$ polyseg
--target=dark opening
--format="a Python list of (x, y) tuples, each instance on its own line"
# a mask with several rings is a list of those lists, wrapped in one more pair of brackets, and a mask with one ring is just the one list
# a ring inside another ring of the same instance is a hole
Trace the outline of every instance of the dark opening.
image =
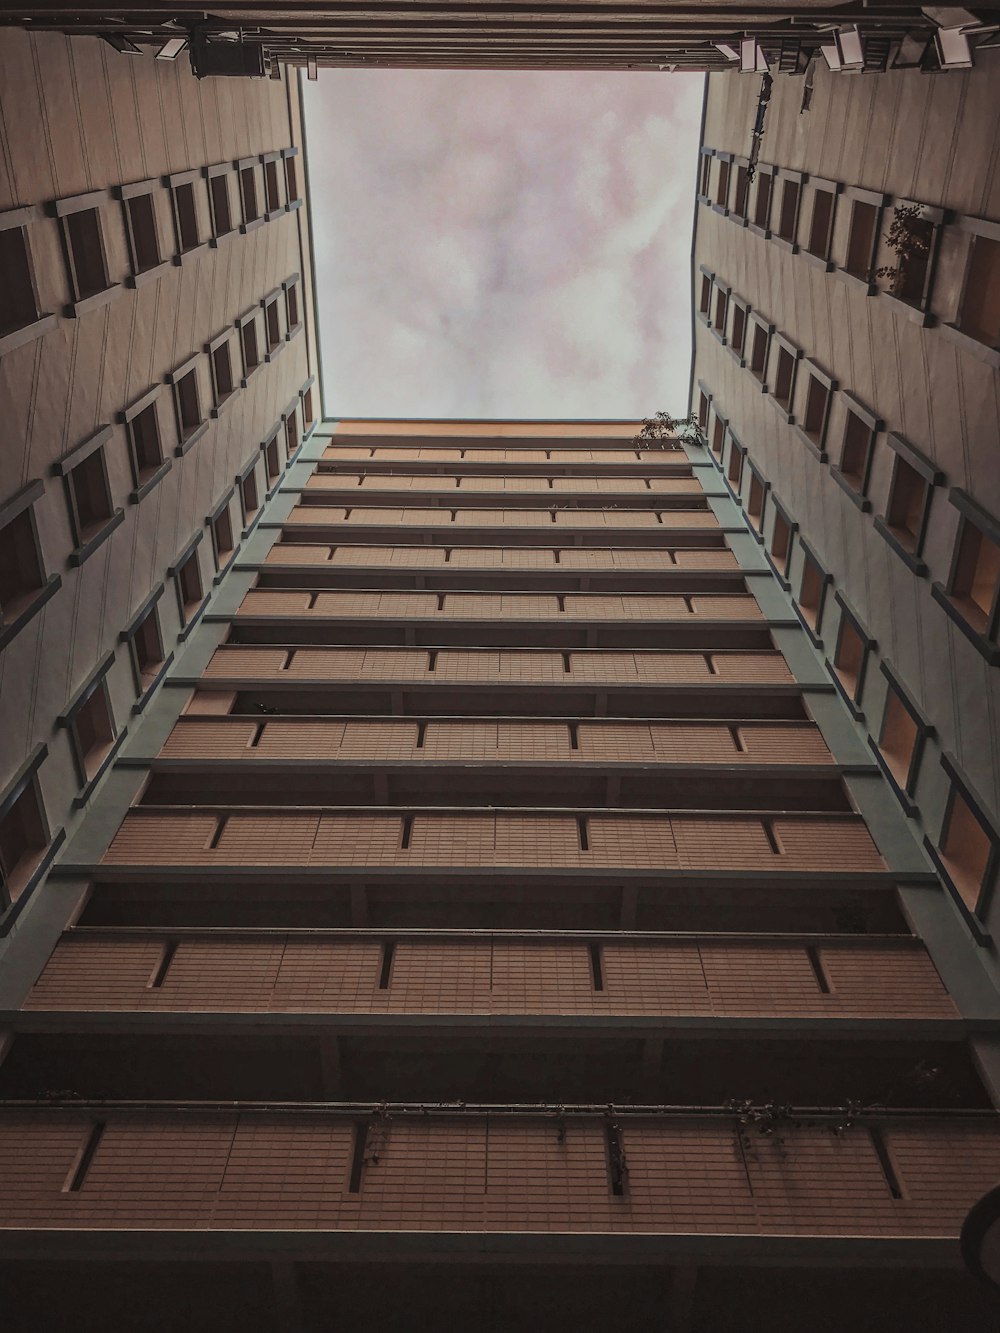
[(604, 991), (604, 984), (601, 945), (593, 941), (589, 946), (589, 956), (593, 986), (595, 991)]
[(142, 194), (134, 197), (126, 201), (132, 246), (134, 269), (137, 274), (158, 266), (161, 260), (154, 203), (152, 194)]
[(160, 959), (156, 969), (149, 983), (149, 987), (154, 989), (162, 987), (164, 981), (177, 949), (177, 941), (169, 941), (164, 944)]
[(360, 1193), (364, 1166), (368, 1131), (368, 1121), (356, 1121), (354, 1125), (353, 1148), (348, 1190), (354, 1194)]
[(0, 231), (0, 288), (3, 292), (3, 300), (0, 304), (0, 336), (33, 323), (38, 319), (38, 313), (26, 232), (24, 228), (12, 227)]
[(212, 364), (217, 406), (233, 393), (234, 389), (230, 348), (228, 340), (212, 351)]
[(192, 369), (176, 383), (175, 389), (182, 439), (188, 438), (202, 423), (196, 369)]
[(884, 1177), (892, 1198), (897, 1199), (903, 1199), (903, 1193), (895, 1167), (890, 1155), (881, 1130), (880, 1126), (871, 1126), (869, 1130), (871, 1142)]
[(794, 241), (797, 221), (800, 186), (797, 181), (785, 180), (783, 184), (779, 218), (778, 234), (783, 240)]
[(142, 683), (144, 687), (155, 677), (163, 660), (163, 649), (156, 608), (152, 607), (146, 615), (133, 636), (133, 644), (137, 665)]
[(40, 563), (30, 509), (24, 509), (0, 531), (0, 620), (9, 624), (30, 601), (33, 593), (44, 585), (44, 574)]
[(626, 1192), (627, 1167), (620, 1129), (617, 1124), (609, 1122), (605, 1124), (605, 1133), (610, 1179), (612, 1194), (616, 1196), (624, 1196)]
[(266, 205), (268, 212), (278, 210), (281, 206), (278, 172), (278, 165), (276, 161), (272, 160), (265, 163), (264, 172)]
[(232, 219), (228, 178), (225, 173), (210, 177), (209, 186), (210, 201), (215, 237), (221, 237), (232, 230)]
[(382, 990), (390, 989), (391, 972), (395, 949), (395, 941), (383, 941), (378, 988)]
[(200, 239), (194, 186), (191, 182), (175, 186), (174, 197), (180, 247), (181, 251), (185, 252), (197, 247)]
[(132, 418), (128, 428), (132, 446), (136, 481), (137, 485), (144, 481), (160, 466), (163, 461), (158, 422), (157, 405), (153, 402), (141, 412)]
[(95, 208), (78, 211), (67, 216), (64, 221), (69, 248), (71, 253), (77, 299), (81, 300), (106, 290), (109, 284), (103, 247), (99, 210)]
[(35, 785), (30, 781), (0, 820), (0, 885), (11, 900), (15, 900), (25, 886), (42, 856), (47, 843), (44, 819)]
[(97, 449), (71, 471), (70, 477), (80, 528), (79, 536), (81, 544), (97, 531), (113, 514), (105, 478), (102, 450)]
[(93, 1123), (89, 1130), (81, 1155), (66, 1188), (68, 1192), (77, 1192), (81, 1190), (94, 1157), (101, 1141), (105, 1128), (104, 1122), (98, 1121)]
[(244, 223), (248, 224), (257, 220), (259, 213), (255, 170), (253, 165), (240, 170), (240, 185)]
[(873, 205), (856, 200), (853, 206), (845, 267), (847, 272), (866, 281), (870, 280), (878, 220), (878, 209)]

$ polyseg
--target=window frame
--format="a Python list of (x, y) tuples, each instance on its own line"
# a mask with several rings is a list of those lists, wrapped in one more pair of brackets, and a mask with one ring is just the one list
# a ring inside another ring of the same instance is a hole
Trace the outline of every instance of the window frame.
[[(57, 725), (68, 731), (71, 753), (79, 788), (73, 803), (75, 809), (86, 803), (94, 788), (112, 763), (127, 734), (127, 725), (119, 729), (116, 721), (107, 678), (115, 659), (114, 653), (110, 651), (57, 717)], [(101, 754), (92, 770), (88, 772), (87, 757), (90, 751), (83, 748), (78, 727), (79, 715), (97, 694), (103, 699), (107, 722), (110, 732), (106, 750)]]
[[(265, 363), (270, 363), (283, 351), (287, 341), (286, 335), (282, 327), (281, 307), (282, 287), (278, 286), (267, 293), (260, 301), (260, 306), (263, 313), (264, 357)], [(271, 310), (275, 312), (275, 318), (277, 326), (277, 335), (272, 346), (269, 319)]]
[(34, 590), (22, 595), (25, 600), (12, 617), (7, 617), (0, 602), (0, 651), (2, 651), (58, 590), (62, 583), (61, 574), (48, 572), (40, 539), (34, 505), (44, 494), (44, 482), (40, 479), (32, 479), (0, 507), (0, 533), (26, 513), (35, 561), (40, 581)]
[[(801, 224), (803, 198), (806, 185), (810, 178), (808, 173), (796, 169), (786, 168), (777, 168), (773, 174), (772, 192), (777, 184), (781, 184), (780, 201), (776, 205), (772, 194), (770, 233), (770, 239), (782, 248), (793, 254), (800, 254), (799, 232)], [(786, 185), (795, 183), (797, 191), (790, 236), (782, 235), (780, 229), (785, 208)], [(774, 207), (778, 207), (778, 225), (774, 224)]]
[[(820, 463), (828, 462), (827, 441), (831, 415), (839, 383), (814, 358), (802, 357), (800, 371), (796, 375), (798, 392), (801, 396), (802, 411), (795, 415), (795, 430), (802, 442)], [(826, 394), (820, 427), (815, 435), (808, 430), (810, 396), (813, 382), (820, 383)]]
[[(950, 783), (936, 841), (925, 835), (923, 844), (954, 901), (980, 945), (991, 944), (991, 937), (983, 928), (982, 923), (995, 895), (1000, 874), (1000, 835), (986, 811), (986, 805), (963, 776), (954, 758), (947, 752), (940, 757), (941, 765)], [(968, 902), (959, 883), (955, 879), (944, 849), (953, 815), (956, 796), (960, 797), (973, 817), (980, 824), (990, 845), (985, 869), (973, 905)]]
[[(869, 746), (908, 815), (915, 814), (918, 810), (911, 796), (917, 782), (926, 744), (937, 733), (904, 685), (890, 662), (883, 660), (880, 664), (880, 672), (888, 683), (877, 737), (869, 735)], [(903, 782), (893, 771), (884, 747), (889, 711), (893, 701), (905, 712), (913, 724), (915, 733), (912, 751)]]
[[(741, 369), (746, 367), (745, 349), (752, 309), (748, 302), (739, 296), (730, 293), (727, 310), (729, 321), (727, 346), (730, 353)], [(741, 317), (741, 327), (739, 339), (736, 335), (736, 322), (738, 312)]]
[(960, 232), (972, 234), (962, 274), (961, 287), (954, 320), (941, 322), (942, 333), (970, 354), (995, 368), (1000, 368), (1000, 332), (993, 346), (983, 341), (962, 327), (963, 313), (973, 277), (972, 271), (977, 241), (984, 240), (998, 246), (998, 269), (1000, 269), (1000, 223), (987, 219), (963, 215), (956, 219), (955, 224)]
[[(832, 576), (824, 568), (810, 543), (799, 536), (798, 545), (802, 553), (802, 564), (797, 581), (798, 591), (794, 600), (800, 619), (816, 646), (822, 647), (822, 630), (828, 589), (832, 582)], [(810, 607), (802, 601), (803, 585), (811, 568), (815, 573), (818, 583), (815, 609)], [(808, 613), (813, 611), (814, 619), (810, 621)]]
[(25, 206), (0, 212), (0, 232), (20, 230), (23, 249), (26, 275), (34, 305), (34, 318), (26, 323), (11, 326), (6, 332), (0, 332), (0, 357), (13, 350), (41, 336), (57, 324), (58, 318), (55, 312), (43, 312), (38, 286), (29, 228), (43, 215), (37, 206)]
[[(769, 340), (769, 359), (767, 371), (767, 387), (766, 392), (779, 413), (788, 424), (794, 424), (796, 420), (795, 411), (799, 364), (803, 357), (803, 350), (782, 333), (776, 331)], [(778, 374), (783, 354), (791, 359), (790, 381), (787, 400), (780, 399), (776, 393)], [(770, 362), (773, 357), (773, 384)]]
[[(199, 531), (178, 554), (167, 568), (167, 574), (173, 581), (181, 627), (178, 638), (183, 641), (199, 621), (208, 600), (208, 595), (198, 553), (198, 549), (203, 539), (204, 531)], [(194, 599), (184, 601), (183, 581), (186, 571), (192, 562), (197, 574), (200, 593), (200, 600), (196, 603)], [(186, 609), (190, 606), (196, 608), (190, 612)]]
[[(175, 241), (174, 263), (180, 265), (208, 250), (211, 237), (204, 234), (204, 218), (199, 203), (198, 184), (204, 180), (207, 193), (207, 179), (201, 169), (192, 169), (162, 176), (161, 182), (168, 190)], [(194, 245), (185, 247), (183, 241), (183, 229), (176, 191), (185, 187), (191, 187), (194, 204), (197, 239)], [(214, 231), (209, 205), (209, 231)]]
[(292, 211), (302, 207), (303, 201), (298, 175), (298, 170), (295, 159), (299, 156), (299, 148), (295, 146), (289, 146), (282, 150), (281, 154), (284, 166), (285, 182), (285, 211)]
[[(856, 719), (863, 717), (862, 702), (870, 658), (877, 648), (876, 640), (866, 630), (860, 618), (839, 590), (834, 595), (840, 614), (833, 654), (829, 659), (830, 672), (842, 696)], [(860, 659), (855, 677), (853, 692), (849, 691), (848, 686), (841, 673), (843, 669), (839, 662), (845, 630), (850, 630), (860, 644)]]
[[(281, 289), (284, 294), (285, 310), (286, 341), (290, 341), (303, 329), (304, 321), (301, 274), (295, 273), (281, 283)], [(293, 324), (288, 301), (293, 297), (296, 304), (297, 319)]]
[[(704, 265), (699, 265), (699, 275), (701, 282), (701, 289), (695, 313), (697, 318), (708, 328), (712, 328), (712, 308), (716, 279), (716, 274)], [(705, 303), (706, 297), (707, 290), (707, 306)]]
[[(167, 652), (159, 615), (158, 605), (166, 586), (161, 583), (151, 593), (132, 616), (129, 622), (119, 635), (119, 640), (127, 649), (136, 697), (131, 709), (133, 716), (141, 713), (172, 662), (174, 654)], [(153, 618), (161, 654), (155, 673), (148, 682), (144, 678), (136, 644), (137, 637), (151, 616)]]
[[(74, 547), (68, 558), (70, 566), (81, 566), (103, 543), (124, 519), (124, 507), (115, 507), (107, 460), (104, 450), (114, 433), (111, 424), (99, 428), (53, 465), (53, 475), (63, 477)], [(72, 474), (80, 464), (85, 463), (95, 452), (100, 454), (103, 484), (109, 513), (101, 526), (88, 537), (84, 536)]]
[[(262, 168), (264, 215), (266, 221), (271, 221), (284, 213), (287, 196), (287, 181), (283, 164), (282, 154), (280, 150), (260, 154), (260, 163)], [(268, 167), (273, 167), (278, 201), (272, 206), (269, 198), (268, 177)], [(281, 163), (281, 171), (277, 169)]]
[(64, 829), (52, 830), (40, 782), (40, 769), (48, 754), (48, 746), (39, 743), (0, 793), (0, 821), (5, 820), (23, 796), (30, 791), (35, 803), (35, 813), (41, 828), (42, 840), (38, 857), (18, 876), (19, 884), (15, 894), (12, 890), (15, 878), (12, 872), (21, 864), (21, 859), (10, 869), (4, 869), (2, 853), (0, 856), (0, 916), (5, 917), (0, 929), (0, 934), (6, 934), (20, 908), (46, 873), (65, 837)]
[[(913, 572), (920, 577), (926, 576), (927, 566), (922, 556), (935, 490), (944, 481), (944, 474), (929, 460), (900, 435), (890, 432), (885, 439), (894, 454), (884, 514), (875, 516), (874, 527)], [(913, 534), (914, 539), (912, 549), (896, 534), (897, 525), (891, 524), (889, 516), (893, 506), (893, 495), (900, 473), (900, 461), (910, 467), (922, 480), (925, 487), (917, 533)]]
[(306, 401), (308, 397), (310, 410), (313, 405), (313, 398), (318, 392), (315, 375), (310, 375), (300, 388), (298, 394), (301, 410), (301, 435), (300, 444), (304, 444), (310, 437), (322, 419), (319, 413), (313, 415), (311, 411), (307, 411)]
[(699, 152), (698, 174), (696, 195), (698, 202), (708, 205), (712, 203), (710, 194), (712, 165), (716, 150), (710, 148), (700, 147)]
[[(891, 198), (885, 211), (899, 207), (920, 207), (923, 215), (919, 220), (929, 222), (932, 228), (927, 265), (920, 297), (916, 299), (908, 298), (896, 294), (889, 288), (877, 287), (878, 294), (894, 304), (909, 318), (927, 328), (938, 322), (931, 310), (939, 260), (944, 226), (951, 216), (943, 208), (927, 205), (923, 201), (907, 198)], [(876, 245), (875, 257), (877, 262), (880, 246)], [(941, 329), (947, 333), (949, 326), (943, 324)], [(883, 214), (882, 226), (887, 220)]]
[[(840, 388), (836, 395), (837, 405), (844, 407), (844, 418), (839, 439), (840, 452), (837, 463), (830, 463), (830, 471), (836, 482), (862, 512), (868, 512), (872, 506), (868, 493), (879, 435), (884, 431), (885, 422), (849, 391)], [(861, 421), (868, 429), (864, 463), (860, 479), (862, 485), (856, 489), (843, 469), (844, 452), (849, 415)]]
[[(744, 466), (750, 477), (744, 508), (751, 531), (758, 543), (764, 543), (763, 530), (771, 484), (750, 458), (745, 453)], [(759, 509), (755, 512), (750, 508), (755, 486), (761, 495)]]
[[(70, 287), (71, 299), (64, 309), (66, 316), (77, 318), (116, 299), (124, 289), (122, 283), (112, 281), (108, 257), (103, 210), (111, 198), (108, 190), (100, 189), (53, 201), (48, 207), (50, 214), (58, 219), (62, 251)], [(79, 213), (90, 211), (96, 213), (97, 227), (97, 240), (106, 286), (83, 296), (71, 238), (69, 218)]]
[[(746, 227), (764, 240), (769, 240), (772, 236), (771, 221), (774, 205), (775, 180), (779, 169), (773, 164), (757, 163), (754, 179), (752, 183), (753, 195), (752, 209), (748, 199), (748, 211)], [(767, 202), (763, 221), (758, 221), (760, 210), (760, 194), (764, 176), (768, 179), (767, 194)]]
[[(699, 395), (699, 399), (697, 413), (699, 428), (704, 433), (706, 440), (712, 410), (713, 394), (700, 379), (696, 385)], [(704, 403), (704, 420), (702, 420), (702, 403)], [(303, 412), (303, 422), (305, 422), (305, 416)]]
[[(205, 524), (209, 530), (215, 571), (213, 582), (217, 584), (236, 558), (240, 544), (233, 527), (231, 505), (236, 489), (234, 484), (206, 517)], [(224, 518), (228, 521), (228, 534), (231, 544), (228, 550), (223, 550), (219, 543), (219, 525)]]
[[(301, 425), (299, 418), (300, 399), (297, 395), (286, 406), (281, 415), (281, 423), (285, 438), (285, 449), (286, 459), (289, 463), (293, 461), (302, 445), (303, 439)], [(294, 423), (295, 439), (294, 447), (290, 447), (290, 442), (288, 434), (289, 423)]]
[[(798, 532), (798, 526), (783, 503), (778, 499), (772, 486), (769, 495), (771, 508), (774, 512), (774, 518), (763, 543), (766, 556), (782, 588), (787, 592), (791, 592), (790, 572), (794, 549)], [(777, 562), (782, 558), (775, 553), (775, 538), (779, 520), (785, 530), (785, 549), (782, 565)]]
[(712, 210), (724, 217), (730, 216), (729, 201), (731, 197), (734, 173), (733, 168), (734, 154), (726, 151), (717, 151), (714, 156), (719, 165), (716, 175), (715, 187), (711, 204)]
[[(749, 311), (747, 333), (750, 338), (749, 353), (746, 357), (746, 367), (749, 373), (758, 383), (762, 393), (768, 394), (768, 374), (773, 340), (776, 335), (775, 326), (758, 312)], [(755, 344), (758, 331), (763, 334), (764, 340), (763, 364), (759, 372), (754, 368), (755, 352)]]
[(962, 550), (966, 529), (970, 526), (996, 545), (1000, 546), (1000, 522), (985, 511), (965, 492), (958, 488), (951, 488), (948, 497), (950, 504), (959, 511), (960, 518), (955, 537), (947, 584), (932, 583), (932, 595), (962, 632), (991, 665), (1000, 665), (1000, 645), (997, 641), (1000, 636), (1000, 576), (995, 582), (991, 610), (985, 617), (985, 629), (980, 629), (968, 620), (955, 592), (955, 585), (960, 573)]
[[(232, 163), (227, 161), (202, 168), (202, 174), (205, 178), (209, 204), (209, 223), (211, 235), (208, 240), (209, 247), (217, 248), (221, 242), (235, 234), (239, 227), (234, 220), (231, 182), (234, 174)], [(220, 230), (215, 196), (213, 192), (212, 181), (219, 177), (224, 177), (227, 203), (228, 220), (229, 226), (224, 230)]]
[[(259, 155), (234, 160), (239, 198), (241, 220), (238, 230), (244, 235), (263, 225), (267, 219), (261, 207), (262, 199), (261, 181), (258, 177)], [(246, 183), (248, 171), (254, 189), (253, 205), (255, 210), (253, 218), (249, 216)]]
[[(174, 456), (181, 457), (208, 431), (209, 419), (205, 412), (202, 400), (202, 388), (200, 368), (204, 353), (196, 352), (166, 376), (166, 383), (170, 386), (177, 432), (177, 443), (174, 450)], [(183, 419), (183, 406), (181, 398), (181, 385), (190, 375), (194, 376), (195, 397), (199, 420), (197, 425), (188, 429), (186, 435)]]
[[(877, 294), (878, 290), (874, 275), (884, 220), (885, 210), (891, 200), (891, 195), (881, 191), (876, 191), (849, 185), (842, 194), (845, 205), (851, 205), (847, 220), (843, 251), (843, 262), (835, 262), (834, 270), (843, 281), (860, 289), (870, 296)], [(847, 267), (850, 256), (855, 207), (858, 203), (875, 209), (875, 220), (865, 276), (855, 272)]]
[(747, 449), (739, 440), (731, 429), (726, 431), (729, 447), (725, 455), (724, 476), (727, 485), (737, 503), (741, 503), (741, 490), (744, 471), (747, 459)]
[[(832, 249), (838, 213), (840, 197), (843, 187), (839, 181), (809, 175), (807, 179), (810, 192), (807, 238), (800, 247), (800, 253), (807, 262), (825, 272), (833, 271)], [(813, 231), (815, 224), (815, 211), (819, 192), (832, 196), (832, 200), (826, 230), (825, 243), (819, 252), (812, 250)]]
[[(257, 318), (260, 306), (256, 306), (237, 319), (234, 326), (238, 337), (242, 371), (240, 386), (245, 389), (253, 375), (259, 371), (265, 363)], [(253, 327), (254, 344), (257, 360), (253, 365), (248, 364), (245, 329)]]
[[(121, 203), (131, 274), (125, 279), (128, 287), (139, 287), (163, 274), (174, 262), (170, 254), (165, 255), (158, 212), (157, 200), (162, 188), (161, 178), (152, 178), (142, 181), (114, 187), (113, 194)], [(141, 268), (139, 264), (140, 243), (136, 231), (132, 210), (133, 200), (149, 197), (153, 236), (157, 258), (155, 263)]]
[[(227, 327), (203, 346), (208, 359), (213, 403), (209, 414), (211, 418), (218, 418), (227, 405), (236, 397), (241, 386), (241, 381), (235, 372), (232, 354), (232, 341), (234, 334), (234, 327)], [(229, 376), (232, 387), (226, 394), (220, 396), (216, 355), (225, 346), (227, 351), (229, 367)]]
[[(235, 489), (239, 497), (243, 529), (243, 537), (246, 538), (259, 519), (263, 507), (260, 497), (260, 489), (256, 469), (262, 453), (257, 449), (235, 477)], [(250, 479), (253, 483), (256, 504), (252, 511), (248, 510), (245, 488)]]
[[(281, 459), (281, 449), (279, 438), (282, 433), (282, 426), (279, 421), (272, 429), (259, 447), (264, 458), (265, 494), (268, 500), (273, 497), (281, 483), (284, 472), (284, 466)], [(274, 460), (276, 464), (276, 472), (272, 473), (269, 464), (271, 460), (270, 452), (273, 448), (274, 454)]]
[[(163, 388), (162, 383), (151, 387), (147, 392), (117, 415), (119, 422), (125, 426), (129, 460), (134, 488), (128, 497), (131, 504), (139, 503), (163, 478), (172, 466), (172, 458), (164, 449), (158, 404)], [(135, 434), (135, 422), (152, 408), (160, 462), (144, 480), (142, 476)]]
[[(729, 210), (729, 217), (744, 227), (748, 224), (749, 214), (750, 195), (752, 184), (748, 177), (750, 164), (749, 158), (736, 155), (731, 158), (731, 169), (734, 169), (732, 184), (732, 204)], [(741, 172), (745, 181), (742, 211), (739, 206), (740, 194)]]

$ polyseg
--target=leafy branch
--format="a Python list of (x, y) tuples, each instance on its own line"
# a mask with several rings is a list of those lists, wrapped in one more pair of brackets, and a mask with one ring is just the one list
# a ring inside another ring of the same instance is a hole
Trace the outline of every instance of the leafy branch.
[[(679, 419), (661, 411), (644, 420), (641, 430), (634, 438), (633, 443), (645, 447), (652, 443), (677, 440), (685, 444), (702, 445), (706, 442), (695, 413)], [(661, 447), (668, 447), (661, 443)]]

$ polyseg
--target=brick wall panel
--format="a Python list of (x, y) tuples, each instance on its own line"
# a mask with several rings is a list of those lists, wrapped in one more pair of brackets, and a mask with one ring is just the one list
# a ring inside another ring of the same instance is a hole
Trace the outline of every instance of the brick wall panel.
[(405, 863), (406, 853), (400, 850), (403, 822), (400, 816), (324, 815), (319, 821), (319, 826), (308, 862), (313, 865), (360, 866)]
[(610, 1012), (650, 1015), (666, 1014), (709, 1015), (713, 1011), (697, 944), (672, 942), (668, 944), (602, 942), (601, 953), (604, 982)]
[(281, 674), (288, 655), (285, 649), (220, 647), (215, 651), (204, 672), (205, 677), (220, 677), (247, 678), (260, 677), (267, 678)]
[(285, 939), (269, 1004), (270, 1009), (277, 1012), (288, 1010), (350, 1012), (368, 1012), (373, 1008), (379, 979), (382, 952), (379, 942), (373, 939), (314, 939), (290, 936)]
[(588, 761), (650, 761), (656, 758), (649, 725), (580, 723), (577, 730), (580, 760)]
[(594, 816), (587, 820), (589, 844), (588, 863), (597, 866), (618, 866), (626, 868), (670, 869), (678, 866), (678, 850), (670, 819), (656, 818)]
[(217, 817), (206, 814), (183, 814), (164, 816), (133, 811), (127, 816), (102, 859), (105, 864), (144, 864), (159, 865), (208, 863), (212, 858), (212, 853), (206, 849), (217, 827)]
[(225, 759), (236, 759), (253, 753), (248, 747), (256, 731), (256, 723), (231, 722), (183, 721), (177, 723), (160, 751), (160, 757), (176, 759), (206, 757)]
[(485, 1014), (504, 1011), (491, 997), (491, 942), (487, 939), (451, 941), (430, 940), (425, 943), (403, 939), (394, 945), (389, 987), (384, 990), (373, 990), (370, 1005), (377, 1012), (414, 1013)]
[(496, 939), (493, 946), (492, 983), (492, 1009), (498, 1013), (584, 1014), (608, 1012), (609, 1006), (604, 992), (595, 991), (588, 948), (586, 944)]

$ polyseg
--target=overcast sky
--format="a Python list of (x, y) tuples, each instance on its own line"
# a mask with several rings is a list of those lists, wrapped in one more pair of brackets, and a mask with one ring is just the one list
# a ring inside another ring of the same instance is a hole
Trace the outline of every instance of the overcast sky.
[(333, 417), (641, 417), (660, 410), (686, 410), (690, 354), (690, 246), (703, 76), (670, 74), (321, 70), (318, 82), (304, 83), (326, 412)]

